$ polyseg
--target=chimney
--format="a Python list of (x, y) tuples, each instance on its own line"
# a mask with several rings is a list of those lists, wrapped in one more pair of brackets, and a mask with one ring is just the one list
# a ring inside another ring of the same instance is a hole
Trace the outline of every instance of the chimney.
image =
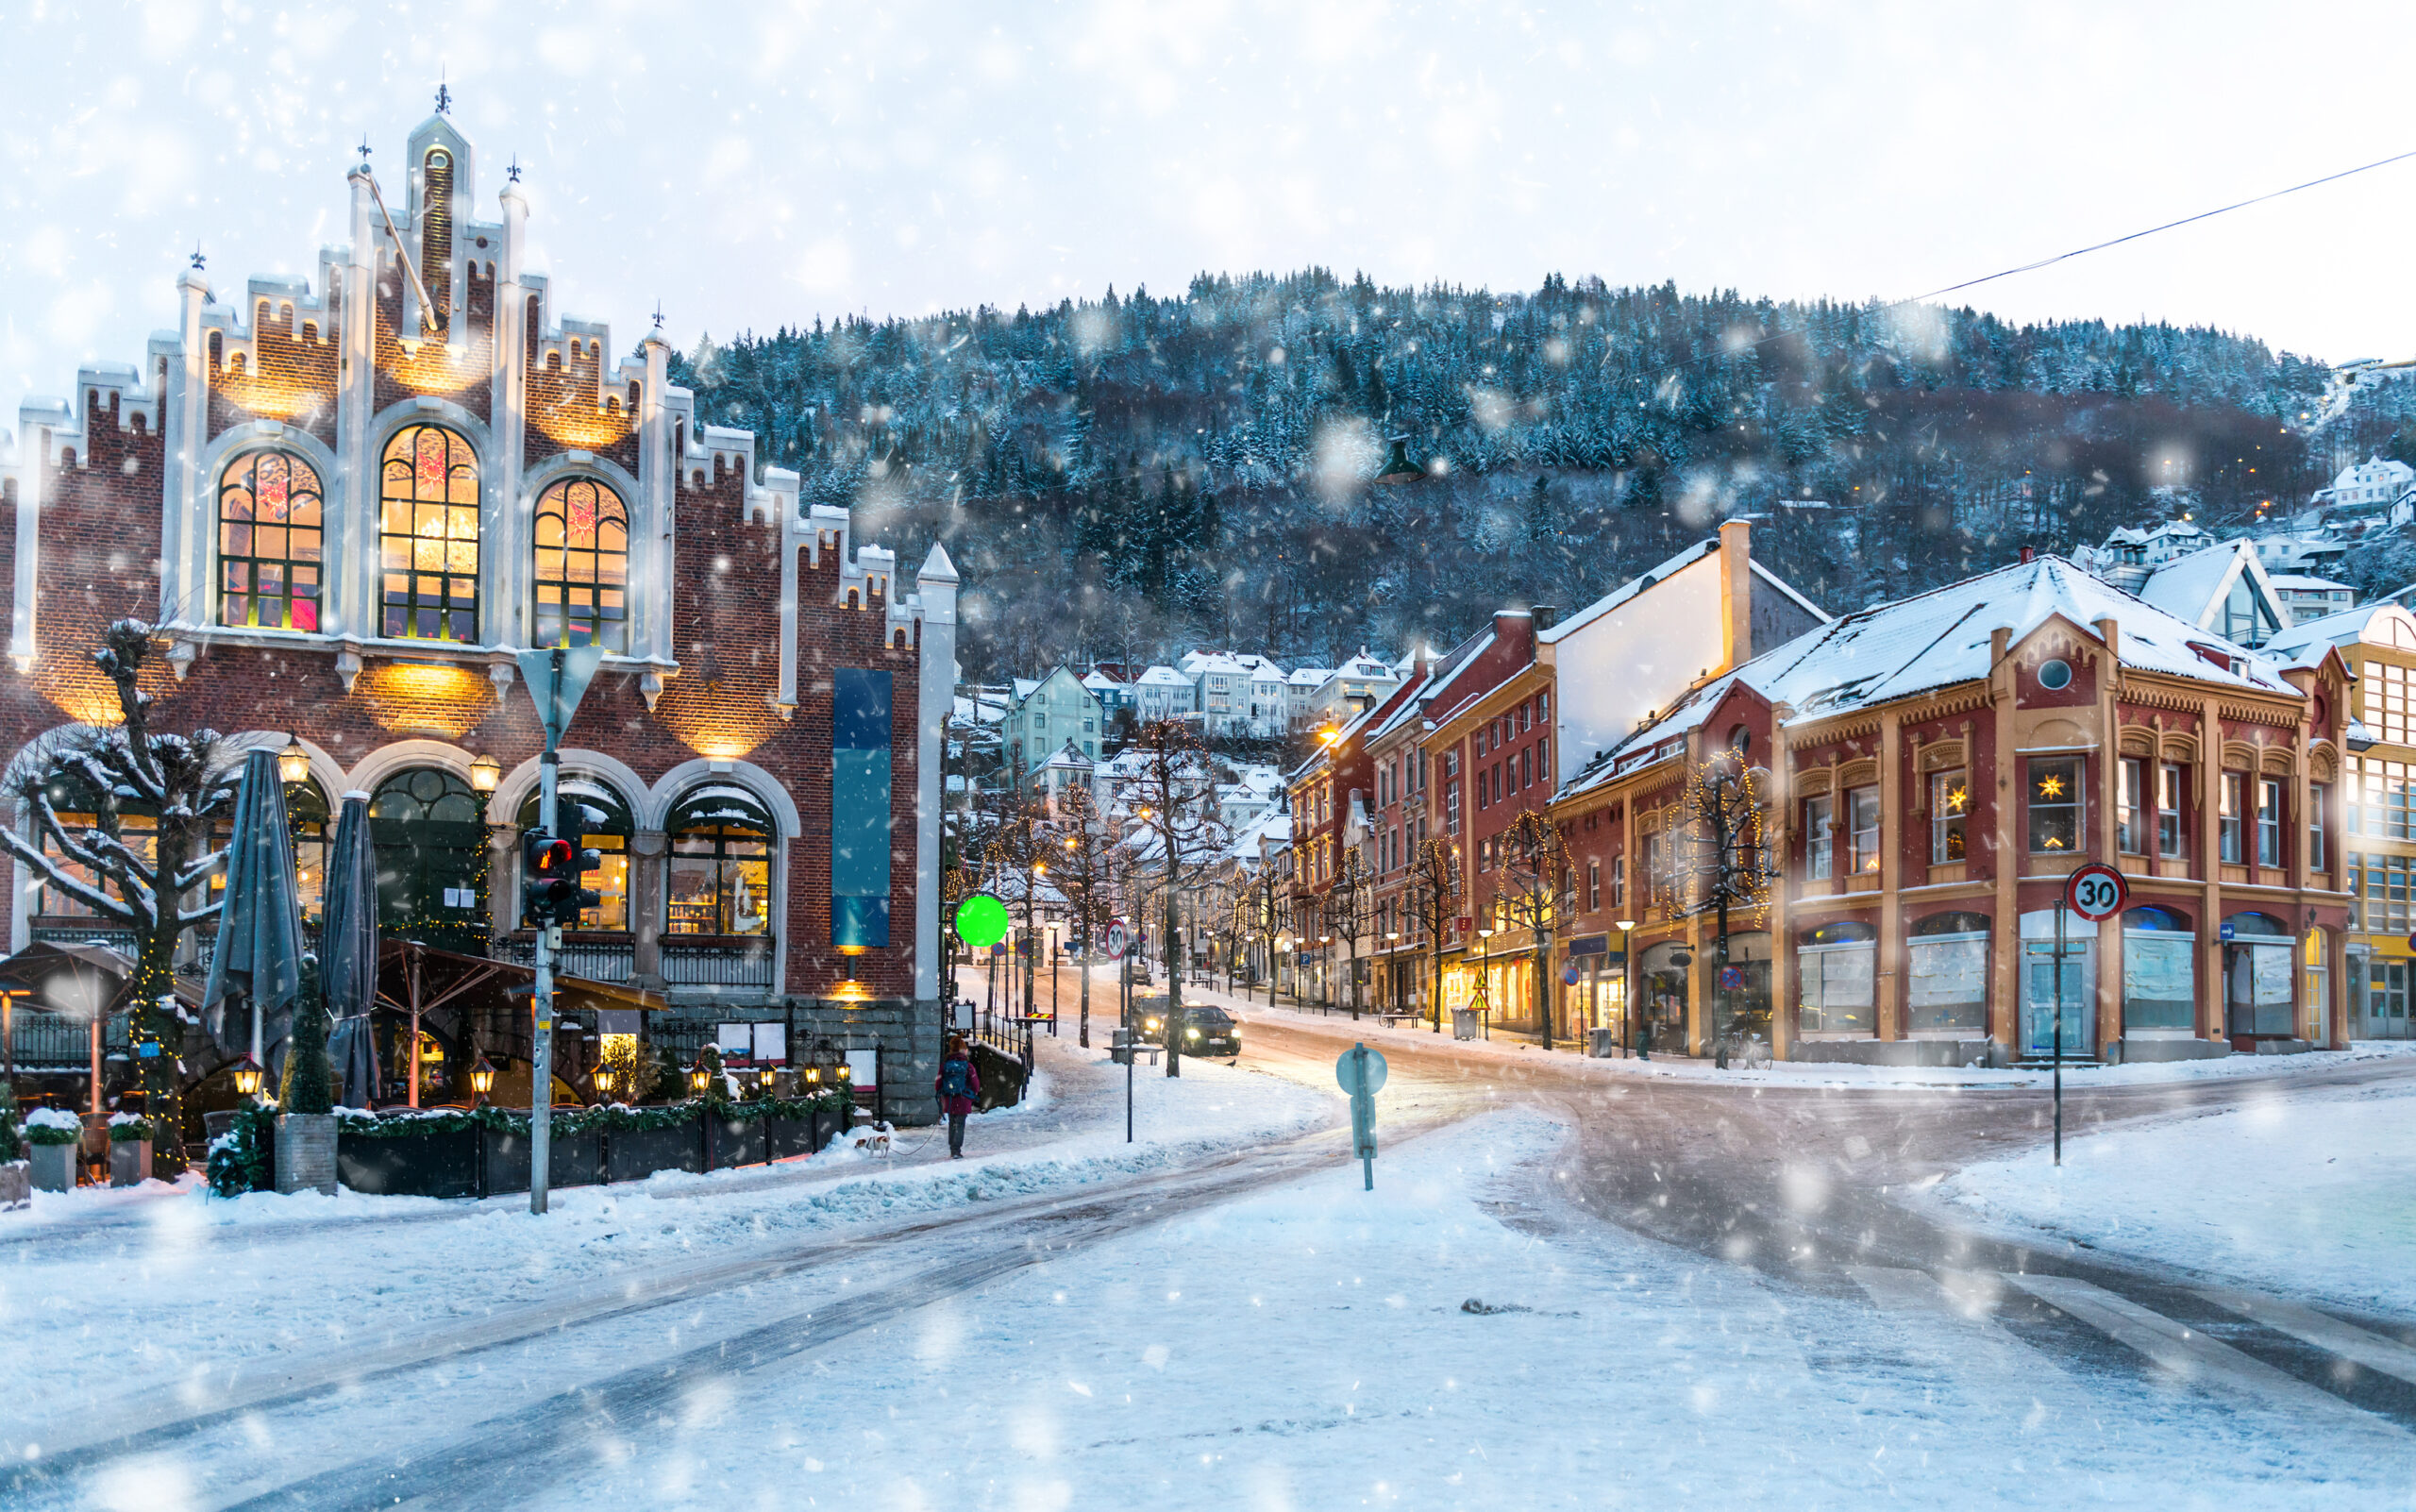
[(1750, 522), (1734, 519), (1721, 523), (1718, 542), (1722, 613), (1722, 657), (1720, 670), (1722, 674), (1752, 659), (1752, 590)]
[(1556, 622), (1557, 607), (1553, 605), (1536, 604), (1530, 611), (1535, 629), (1539, 631), (1547, 630), (1552, 628)]
[(2114, 617), (2108, 616), (2093, 621), (2093, 627), (2119, 664), (2122, 651), (2119, 625)]
[(2036, 558), (2036, 551), (2034, 546), (2026, 545), (2020, 548), (2020, 563), (2025, 565), (2033, 563)]

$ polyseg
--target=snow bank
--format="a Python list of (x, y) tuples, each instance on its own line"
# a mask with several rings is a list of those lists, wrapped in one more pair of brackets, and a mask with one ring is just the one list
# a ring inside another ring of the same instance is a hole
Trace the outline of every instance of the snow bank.
[(2243, 1109), (2069, 1138), (2060, 1170), (2048, 1149), (1965, 1168), (1939, 1184), (1936, 1195), (1995, 1225), (2038, 1230), (2053, 1237), (2305, 1299), (2416, 1319), (2406, 1269), (2416, 1250), (2416, 1189), (2408, 1179), (2409, 1152), (2416, 1150), (2416, 1089), (2398, 1087), (2334, 1097), (2291, 1097), (2277, 1088)]

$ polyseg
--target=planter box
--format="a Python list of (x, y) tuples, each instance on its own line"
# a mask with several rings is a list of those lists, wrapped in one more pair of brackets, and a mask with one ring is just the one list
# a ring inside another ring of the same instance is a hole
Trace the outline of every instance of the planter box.
[(600, 1131), (593, 1131), (567, 1137), (556, 1130), (549, 1140), (549, 1186), (554, 1189), (600, 1184), (603, 1174), (603, 1137)]
[(69, 1191), (76, 1187), (77, 1177), (77, 1146), (72, 1143), (57, 1145), (29, 1145), (28, 1172), (32, 1185), (38, 1190)]
[(32, 1187), (26, 1163), (22, 1161), (0, 1164), (0, 1211), (14, 1209), (29, 1205)]
[(369, 1194), (457, 1198), (479, 1196), (479, 1130), (468, 1129), (449, 1133), (377, 1137), (348, 1133), (339, 1135), (338, 1167), (342, 1185)]
[(763, 1120), (768, 1158), (775, 1160), (814, 1153), (819, 1147), (815, 1137), (817, 1129), (827, 1120), (828, 1116), (817, 1113), (802, 1119), (774, 1117)]
[(710, 1144), (709, 1168), (714, 1169), (764, 1163), (766, 1159), (765, 1120), (740, 1121), (708, 1117), (707, 1123)]
[(153, 1147), (150, 1140), (136, 1141), (111, 1141), (109, 1148), (110, 1184), (113, 1188), (138, 1185), (152, 1175)]
[(612, 1182), (640, 1181), (659, 1170), (704, 1171), (703, 1135), (696, 1120), (663, 1128), (610, 1132), (605, 1140), (605, 1178)]
[(529, 1189), (531, 1159), (530, 1139), (525, 1133), (502, 1131), (489, 1128), (478, 1131), (482, 1146), (479, 1195), (490, 1196), (524, 1192)]
[(288, 1114), (277, 1117), (274, 1161), (277, 1190), (282, 1195), (309, 1189), (334, 1196), (338, 1188), (338, 1130), (334, 1114)]

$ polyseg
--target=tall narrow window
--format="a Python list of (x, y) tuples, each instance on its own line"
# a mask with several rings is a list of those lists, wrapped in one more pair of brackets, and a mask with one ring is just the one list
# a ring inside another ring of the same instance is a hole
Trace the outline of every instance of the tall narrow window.
[(1587, 882), (1587, 912), (1598, 912), (1602, 905), (1602, 868), (1599, 860), (1588, 862)]
[(1881, 827), (1879, 788), (1864, 787), (1852, 790), (1847, 796), (1852, 870), (1857, 873), (1877, 874), (1881, 868)]
[(2222, 776), (2219, 825), (2221, 860), (2223, 864), (2240, 865), (2244, 861), (2243, 812), (2245, 804), (2245, 776), (2236, 772), (2223, 772)]
[(462, 437), (433, 426), (417, 426), (397, 432), (385, 448), (381, 478), (382, 633), (388, 637), (477, 641), (478, 633), (477, 602), (479, 544), (479, 479), (476, 454)]
[(2185, 767), (2178, 764), (2167, 763), (2160, 765), (2157, 808), (2160, 855), (2168, 859), (2178, 859), (2184, 856), (2184, 816)]
[(1810, 881), (1829, 880), (1833, 875), (1834, 842), (1833, 799), (1826, 796), (1808, 798), (1805, 802), (1806, 878)]
[(433, 148), (425, 155), (421, 218), (422, 239), (420, 271), (435, 308), (427, 312), (427, 328), (440, 332), (448, 328), (450, 312), (454, 194), (453, 159), (445, 148)]
[(2139, 758), (2122, 758), (2120, 764), (2121, 800), (2118, 815), (2118, 848), (2122, 853), (2135, 854), (2143, 853), (2145, 847), (2146, 763)]
[(570, 479), (553, 483), (540, 496), (535, 512), (535, 647), (598, 645), (614, 653), (627, 652), (628, 513), (615, 491), (591, 479)]
[(2328, 867), (2325, 827), (2328, 816), (2330, 789), (2328, 784), (2310, 784), (2310, 811), (2307, 816), (2307, 848), (2308, 865), (2312, 871), (2321, 872)]
[(323, 523), (321, 483), (315, 470), (300, 457), (282, 450), (247, 453), (229, 463), (222, 477), (219, 497), (220, 624), (231, 627), (254, 627), (314, 631), (318, 630)]
[(1624, 856), (1613, 857), (1611, 875), (1612, 905), (1616, 908), (1623, 908), (1626, 904), (1624, 882)]
[(2065, 854), (2077, 848), (2081, 817), (2080, 808), (2081, 761), (2077, 757), (2033, 759), (2029, 765), (2029, 849), (2034, 853)]
[(2258, 785), (2257, 832), (2257, 865), (2263, 867), (2279, 867), (2282, 864), (2282, 784), (2278, 780), (2265, 779)]
[(1969, 786), (1963, 770), (1933, 773), (1928, 781), (1932, 834), (1932, 864), (1950, 864), (1964, 861), (1966, 854), (1965, 828), (1969, 803)]

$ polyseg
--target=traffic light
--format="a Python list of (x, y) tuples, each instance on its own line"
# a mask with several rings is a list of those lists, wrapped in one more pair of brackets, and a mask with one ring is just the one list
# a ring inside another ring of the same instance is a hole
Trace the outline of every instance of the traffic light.
[(569, 842), (534, 830), (524, 836), (523, 907), (522, 923), (540, 929), (560, 921), (556, 911), (562, 889), (566, 884), (575, 889), (577, 884), (571, 869), (575, 863), (574, 848)]
[(604, 864), (601, 852), (585, 845), (589, 830), (606, 821), (607, 815), (582, 803), (572, 800), (562, 805), (558, 819), (566, 832), (559, 843), (569, 848), (571, 872), (560, 896), (562, 901), (556, 922), (575, 925), (583, 912), (600, 905), (601, 896), (597, 891), (584, 887), (579, 879), (583, 874), (599, 870)]

